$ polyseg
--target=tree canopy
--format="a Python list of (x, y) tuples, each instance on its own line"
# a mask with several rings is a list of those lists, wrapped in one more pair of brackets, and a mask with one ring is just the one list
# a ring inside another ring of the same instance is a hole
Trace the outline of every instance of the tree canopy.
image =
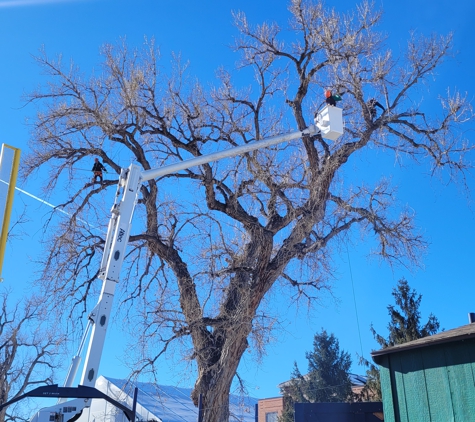
[[(420, 94), (451, 50), (451, 36), (411, 36), (404, 55), (396, 59), (377, 29), (381, 14), (372, 3), (364, 2), (348, 13), (337, 13), (319, 1), (293, 0), (289, 3), (290, 20), (287, 28), (275, 23), (251, 24), (243, 12), (233, 15), (240, 34), (233, 47), (240, 58), (238, 66), (253, 75), (246, 84), (238, 83), (232, 69), (219, 69), (217, 85), (208, 89), (190, 77), (185, 66), (176, 58), (172, 71), (164, 71), (154, 42), (147, 42), (143, 49), (130, 51), (125, 43), (103, 46), (101, 69), (89, 78), (74, 65), (66, 65), (43, 52), (36, 59), (48, 78), (47, 84), (27, 97), (40, 108), (33, 123), (29, 154), (23, 164), (23, 177), (33, 177), (37, 169), (49, 171), (43, 187), (64, 197), (61, 207), (73, 215), (47, 227), (42, 279), (46, 297), (62, 303), (72, 321), (90, 311), (101, 284), (97, 279), (104, 242), (103, 233), (95, 228), (107, 226), (109, 200), (123, 166), (132, 160), (146, 170), (246, 143), (294, 129), (302, 130), (312, 124), (315, 112), (323, 105), (323, 90), (328, 88), (341, 95), (346, 134), (333, 143), (315, 135), (220, 162), (210, 163), (145, 182), (141, 188), (130, 239), (130, 245), (118, 291), (136, 352), (134, 372), (155, 371), (162, 357), (175, 347), (196, 370), (193, 401), (202, 393), (205, 410), (204, 422), (221, 422), (228, 419), (228, 394), (245, 350), (264, 353), (273, 324), (280, 316), (271, 314), (266, 299), (268, 291), (283, 292), (293, 301), (304, 299), (313, 303), (333, 278), (332, 253), (355, 230), (376, 242), (375, 254), (392, 263), (416, 264), (427, 244), (414, 225), (414, 212), (408, 207), (400, 207), (389, 179), (372, 182), (355, 173), (350, 181), (342, 179), (348, 161), (369, 148), (426, 164), (434, 174), (443, 169), (453, 179), (470, 167), (465, 155), (473, 148), (463, 136), (463, 123), (472, 118), (470, 102), (456, 91), (441, 99), (439, 113), (429, 116)], [(110, 173), (102, 186), (80, 183), (77, 169), (91, 164), (93, 157), (101, 158)], [(376, 97), (385, 109), (374, 114), (370, 99)], [(313, 92), (322, 92), (321, 100)]]

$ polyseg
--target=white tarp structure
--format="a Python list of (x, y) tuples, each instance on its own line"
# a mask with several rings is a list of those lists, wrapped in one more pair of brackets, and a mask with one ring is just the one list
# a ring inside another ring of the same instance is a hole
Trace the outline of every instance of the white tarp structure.
[[(96, 383), (96, 388), (116, 400), (132, 408), (134, 392), (136, 387), (138, 388), (137, 405), (137, 421), (174, 422), (196, 422), (198, 418), (198, 410), (190, 400), (191, 388), (183, 388), (159, 385), (151, 383), (135, 383), (125, 380), (99, 376)], [(123, 412), (119, 410), (104, 400), (93, 400), (91, 407), (85, 410), (77, 422), (128, 422)], [(255, 422), (255, 406), (258, 400), (253, 398), (230, 395), (230, 422)]]

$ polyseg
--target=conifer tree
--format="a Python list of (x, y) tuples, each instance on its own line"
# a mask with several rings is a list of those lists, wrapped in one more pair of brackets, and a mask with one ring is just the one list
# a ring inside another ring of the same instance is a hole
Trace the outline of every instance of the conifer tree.
[(431, 313), (426, 323), (421, 326), (420, 304), (421, 306), (422, 295), (417, 294), (416, 290), (411, 288), (405, 279), (400, 279), (392, 294), (395, 300), (396, 306), (390, 304), (387, 308), (389, 313), (390, 319), (388, 326), (389, 334), (387, 338), (379, 335), (371, 325), (371, 332), (378, 343), (384, 348), (392, 346), (432, 335), (438, 332), (440, 325), (438, 319)]
[(350, 354), (344, 351), (340, 351), (339, 342), (335, 337), (333, 333), (329, 334), (324, 329), (319, 333), (315, 334), (313, 345), (313, 351), (306, 353), (306, 358), (308, 362), (308, 372), (305, 376), (301, 374), (296, 363), (289, 382), (283, 384), (281, 388), (284, 395), (284, 411), (279, 420), (281, 422), (289, 422), (294, 420), (293, 415), (293, 411), (294, 403), (341, 402), (351, 401), (352, 397), (351, 382), (349, 375), (349, 371), (352, 364)]
[[(422, 326), (420, 310), (422, 295), (417, 293), (415, 289), (411, 289), (408, 283), (405, 279), (400, 279), (392, 293), (395, 301), (395, 305), (388, 305), (387, 309), (390, 317), (388, 328), (389, 333), (386, 338), (376, 332), (373, 326), (371, 326), (371, 331), (375, 339), (383, 349), (389, 347), (432, 335), (438, 332), (440, 324), (437, 318), (431, 313), (426, 323)], [(367, 371), (367, 383), (362, 393), (366, 400), (382, 401), (379, 373), (378, 368), (373, 364), (365, 359), (361, 359), (362, 364), (366, 365), (369, 369)]]

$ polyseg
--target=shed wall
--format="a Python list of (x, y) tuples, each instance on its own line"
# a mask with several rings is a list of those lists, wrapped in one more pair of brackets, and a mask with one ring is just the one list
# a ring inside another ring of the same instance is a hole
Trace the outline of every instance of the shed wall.
[(445, 422), (449, 421), (460, 422), (475, 421), (475, 339), (454, 342), (413, 349), (381, 356), (380, 371), (385, 421), (396, 422)]

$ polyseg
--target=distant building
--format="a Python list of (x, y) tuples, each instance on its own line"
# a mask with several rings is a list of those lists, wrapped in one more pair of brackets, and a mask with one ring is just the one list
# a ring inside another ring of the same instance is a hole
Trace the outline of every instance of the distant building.
[(284, 408), (284, 399), (283, 395), (278, 397), (270, 398), (263, 399), (258, 401), (258, 422), (277, 422), (277, 418), (282, 412)]
[(355, 395), (359, 395), (366, 384), (367, 380), (367, 377), (362, 375), (353, 374), (349, 374), (352, 386), (352, 391)]
[(475, 420), (475, 323), (467, 325), (395, 346), (386, 348), (372, 353), (373, 360), (380, 366), (381, 387), (383, 398), (384, 418), (386, 422), (438, 421), (466, 422)]
[[(282, 396), (277, 397), (262, 399), (258, 401), (258, 422), (277, 422), (277, 419), (281, 414), (284, 408), (284, 397)], [(356, 395), (360, 394), (362, 389), (366, 383), (367, 378), (365, 376), (353, 374), (349, 374), (352, 386), (352, 390)], [(291, 381), (286, 381), (278, 385), (280, 389)]]
[[(151, 383), (132, 383), (125, 380), (100, 376), (96, 383), (96, 388), (114, 399), (132, 408), (134, 392), (136, 387), (138, 388), (137, 407), (137, 415), (138, 421), (173, 422), (196, 422), (198, 418), (198, 410), (194, 405), (190, 397), (193, 389), (159, 385)], [(103, 400), (93, 400), (90, 408), (85, 409), (78, 422), (128, 422), (124, 414), (112, 405)], [(255, 422), (255, 409), (258, 399), (230, 395), (230, 422)]]

